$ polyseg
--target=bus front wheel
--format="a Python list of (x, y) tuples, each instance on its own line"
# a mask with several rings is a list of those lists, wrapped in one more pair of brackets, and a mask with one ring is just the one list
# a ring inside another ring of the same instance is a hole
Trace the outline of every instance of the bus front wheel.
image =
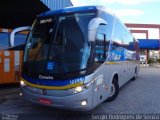
[(111, 91), (109, 96), (106, 101), (106, 102), (110, 102), (114, 100), (115, 100), (118, 95), (119, 91), (119, 87), (117, 78), (115, 77), (114, 76), (111, 86)]
[(137, 68), (135, 68), (135, 72), (133, 78), (132, 79), (133, 81), (137, 79), (138, 71), (137, 73)]

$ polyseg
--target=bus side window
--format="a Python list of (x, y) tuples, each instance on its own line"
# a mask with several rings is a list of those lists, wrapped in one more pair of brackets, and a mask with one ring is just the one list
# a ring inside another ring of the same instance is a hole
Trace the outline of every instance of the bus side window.
[(106, 58), (105, 42), (105, 34), (99, 33), (97, 33), (96, 38), (95, 51), (95, 62), (104, 62)]

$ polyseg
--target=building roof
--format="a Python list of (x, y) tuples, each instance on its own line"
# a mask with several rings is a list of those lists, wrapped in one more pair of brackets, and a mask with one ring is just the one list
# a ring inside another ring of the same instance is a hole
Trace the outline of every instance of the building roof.
[[(63, 8), (64, 7), (70, 6), (72, 5), (70, 1), (71, 0), (1, 0), (0, 3), (0, 28), (15, 28), (23, 26), (28, 26), (32, 25), (32, 24), (34, 20), (37, 16), (39, 14), (43, 12), (55, 9)], [(57, 2), (58, 1), (60, 2)]]

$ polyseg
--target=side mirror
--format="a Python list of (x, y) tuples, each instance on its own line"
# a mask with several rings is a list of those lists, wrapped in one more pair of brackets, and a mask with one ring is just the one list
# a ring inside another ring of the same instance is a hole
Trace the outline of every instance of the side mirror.
[(89, 22), (88, 29), (88, 41), (91, 42), (91, 41), (95, 41), (95, 40), (97, 29), (100, 24), (107, 25), (107, 23), (104, 19), (97, 17), (98, 18), (94, 18)]
[(24, 27), (20, 27), (13, 30), (10, 35), (10, 41), (11, 47), (15, 47), (15, 37), (16, 33), (23, 31), (29, 31), (31, 27), (30, 26), (26, 26)]

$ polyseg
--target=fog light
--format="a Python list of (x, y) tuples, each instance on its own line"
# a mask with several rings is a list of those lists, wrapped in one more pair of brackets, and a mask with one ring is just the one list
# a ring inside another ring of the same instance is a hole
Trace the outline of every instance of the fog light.
[(25, 82), (24, 81), (20, 81), (20, 85), (23, 86), (27, 86)]
[(22, 95), (21, 91), (19, 95), (22, 96), (23, 94)]
[(85, 106), (87, 103), (87, 101), (82, 101), (81, 104), (83, 106)]
[(75, 88), (75, 92), (78, 93), (76, 92), (81, 92), (83, 88), (81, 87), (83, 86), (79, 86)]

